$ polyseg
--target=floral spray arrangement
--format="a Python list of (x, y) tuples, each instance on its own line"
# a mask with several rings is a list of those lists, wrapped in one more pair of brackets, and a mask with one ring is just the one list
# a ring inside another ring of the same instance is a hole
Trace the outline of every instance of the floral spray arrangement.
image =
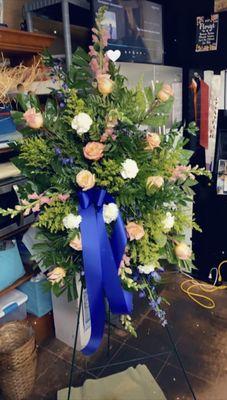
[(196, 176), (206, 174), (204, 170), (188, 165), (192, 153), (184, 148), (186, 141), (182, 135), (182, 130), (176, 125), (166, 133), (160, 133), (157, 128), (167, 123), (174, 99), (174, 94), (170, 85), (159, 83), (146, 88), (140, 83), (133, 89), (128, 88), (126, 78), (121, 75), (119, 67), (109, 59), (105, 51), (108, 36), (102, 25), (105, 9), (101, 8), (97, 15), (92, 37), (93, 42), (88, 54), (80, 48), (73, 54), (72, 66), (67, 74), (59, 66), (53, 65), (53, 72), (61, 87), (59, 91), (54, 91), (43, 109), (35, 95), (19, 94), (18, 101), (24, 112), (14, 112), (14, 118), (24, 139), (16, 144), (19, 154), (14, 161), (28, 181), (20, 191), (21, 202), (14, 209), (0, 210), (1, 214), (15, 216), (20, 213), (26, 215), (34, 213), (40, 241), (37, 248), (42, 263), (50, 270), (48, 276), (49, 284), (57, 296), (67, 289), (69, 300), (77, 296), (75, 273), (84, 273), (88, 296), (91, 319), (91, 338), (85, 349), (85, 354), (90, 354), (96, 350), (102, 338), (105, 321), (105, 297), (109, 303), (112, 312), (120, 315), (125, 329), (136, 335), (131, 318), (133, 292), (145, 298), (163, 325), (167, 322), (163, 307), (164, 300), (158, 293), (156, 288), (161, 282), (165, 265), (173, 264), (181, 270), (190, 271), (193, 267), (193, 256), (190, 248), (185, 242), (185, 229), (190, 228), (200, 229), (185, 211), (187, 204), (192, 198), (192, 188), (196, 183)]

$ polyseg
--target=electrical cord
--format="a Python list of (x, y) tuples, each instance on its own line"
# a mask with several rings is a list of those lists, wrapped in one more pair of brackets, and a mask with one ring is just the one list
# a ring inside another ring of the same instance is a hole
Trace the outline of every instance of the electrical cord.
[[(221, 270), (224, 264), (227, 264), (227, 260), (223, 260), (219, 265), (218, 268), (211, 268), (209, 276), (211, 276), (211, 271), (216, 270), (216, 277), (213, 285), (198, 282), (198, 281), (186, 274), (190, 279), (183, 281), (180, 286), (182, 291), (193, 301), (198, 304), (202, 307), (206, 309), (215, 309), (216, 305), (214, 300), (206, 294), (213, 293), (218, 291), (227, 289), (227, 285), (216, 286), (217, 283), (222, 284), (222, 277)], [(202, 291), (204, 294), (198, 292), (198, 290)]]

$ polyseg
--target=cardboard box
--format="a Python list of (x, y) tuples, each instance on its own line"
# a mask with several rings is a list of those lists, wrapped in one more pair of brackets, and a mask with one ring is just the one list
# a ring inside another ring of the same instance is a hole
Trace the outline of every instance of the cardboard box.
[(33, 315), (29, 314), (27, 318), (30, 323), (35, 331), (36, 343), (39, 344), (52, 337), (54, 337), (54, 327), (53, 314), (54, 313), (50, 312), (48, 313), (42, 317), (37, 317)]

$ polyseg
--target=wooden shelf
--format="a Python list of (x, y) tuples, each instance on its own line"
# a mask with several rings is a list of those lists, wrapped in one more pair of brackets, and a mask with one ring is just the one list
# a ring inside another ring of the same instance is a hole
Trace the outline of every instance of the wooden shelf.
[(33, 273), (26, 273), (25, 275), (12, 284), (12, 285), (1, 291), (0, 292), (0, 297), (8, 293), (14, 289), (15, 289), (19, 286), (31, 279), (31, 278), (33, 275)]
[(22, 53), (23, 54), (36, 54), (42, 52), (46, 48), (50, 47), (55, 39), (53, 36), (35, 33), (26, 32), (22, 31), (5, 28), (0, 28), (0, 50), (7, 54), (13, 53), (14, 54)]

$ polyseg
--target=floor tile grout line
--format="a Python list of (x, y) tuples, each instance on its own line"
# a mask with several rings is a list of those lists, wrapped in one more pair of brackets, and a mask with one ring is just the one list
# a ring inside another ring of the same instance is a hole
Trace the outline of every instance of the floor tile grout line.
[(122, 344), (119, 348), (113, 355), (114, 356), (110, 357), (109, 362), (104, 366), (103, 370), (101, 370), (97, 377), (99, 377), (110, 364), (111, 362), (117, 355), (125, 345), (125, 343), (122, 343)]
[(169, 354), (166, 359), (161, 368), (160, 369), (160, 370), (156, 376), (155, 375), (155, 379), (159, 379), (158, 378), (161, 374), (165, 368), (168, 364), (168, 361), (171, 356), (171, 354)]
[[(151, 359), (153, 359), (162, 362), (166, 362), (162, 359), (155, 356), (157, 355), (146, 355), (148, 356), (136, 358), (122, 361), (115, 363), (111, 363), (106, 366), (94, 367), (93, 366), (90, 370), (89, 368), (88, 371), (96, 371), (100, 369), (102, 369), (101, 373), (104, 369), (111, 367), (118, 366), (125, 364), (132, 363), (133, 363), (137, 361), (147, 361)], [(159, 353), (159, 355), (167, 355), (167, 359), (168, 358), (172, 355), (168, 353)], [(99, 373), (98, 377), (100, 375)]]
[[(200, 375), (196, 374), (196, 375), (188, 370), (188, 369), (185, 368), (186, 373), (193, 377), (203, 381), (203, 382), (208, 383), (209, 383), (209, 381), (205, 379), (205, 378)], [(169, 363), (167, 364), (177, 370), (181, 371), (182, 369), (181, 370), (180, 366), (178, 366), (172, 363)]]

